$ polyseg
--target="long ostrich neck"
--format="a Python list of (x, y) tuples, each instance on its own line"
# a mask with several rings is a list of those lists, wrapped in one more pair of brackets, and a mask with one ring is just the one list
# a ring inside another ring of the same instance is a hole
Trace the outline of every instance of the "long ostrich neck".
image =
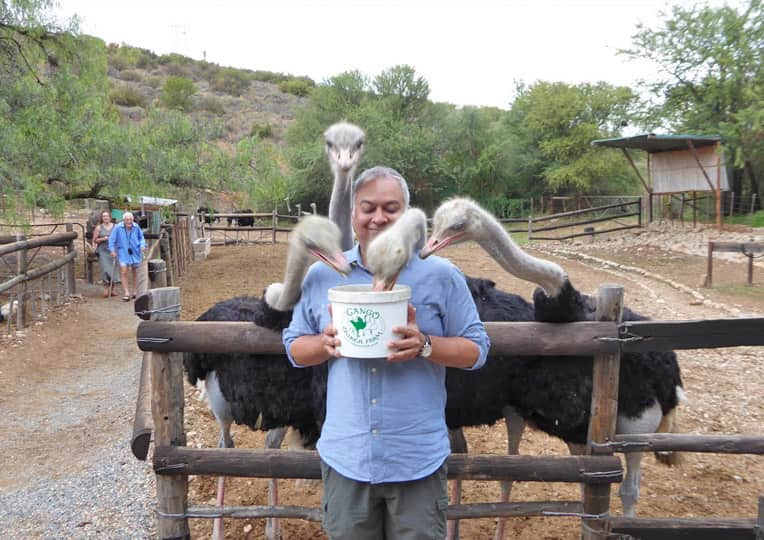
[(425, 214), (419, 211), (413, 211), (409, 210), (399, 220), (403, 221), (401, 228), (408, 242), (412, 249), (411, 253), (420, 251), (424, 247), (426, 239), (427, 227), (426, 218)]
[(478, 242), (505, 270), (519, 278), (535, 283), (542, 287), (548, 296), (556, 296), (567, 278), (566, 274), (560, 266), (552, 262), (539, 259), (528, 254), (519, 248), (499, 222), (484, 213), (482, 221), (486, 234), (481, 235)]
[(282, 289), (277, 299), (272, 302), (268, 302), (272, 308), (281, 311), (287, 311), (293, 309), (300, 297), (301, 293), (301, 286), (306, 273), (310, 264), (310, 258), (305, 248), (301, 245), (291, 244), (289, 249), (285, 271)]
[(341, 246), (343, 251), (347, 251), (353, 247), (353, 235), (350, 211), (351, 194), (352, 170), (345, 174), (340, 171), (336, 172), (330, 201), (329, 212), (329, 217), (333, 222), (337, 224), (342, 234)]

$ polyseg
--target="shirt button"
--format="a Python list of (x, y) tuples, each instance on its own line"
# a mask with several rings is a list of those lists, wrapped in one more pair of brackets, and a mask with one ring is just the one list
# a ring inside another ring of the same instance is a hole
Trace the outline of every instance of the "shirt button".
[(377, 401), (377, 399), (372, 399), (371, 402), (372, 405), (376, 405)]
[(377, 369), (378, 368), (375, 367), (371, 368), (371, 372), (374, 373), (378, 372), (377, 371)]
[(373, 429), (372, 431), (373, 435), (378, 435), (378, 431), (377, 429)]

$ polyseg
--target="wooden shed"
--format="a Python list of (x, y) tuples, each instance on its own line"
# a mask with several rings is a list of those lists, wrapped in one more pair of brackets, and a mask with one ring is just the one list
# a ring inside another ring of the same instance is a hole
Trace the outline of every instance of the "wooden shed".
[[(690, 192), (713, 192), (715, 197), (717, 226), (721, 227), (721, 192), (730, 190), (724, 160), (720, 149), (721, 137), (717, 135), (708, 136), (688, 135), (664, 135), (651, 133), (627, 137), (593, 140), (591, 144), (597, 146), (620, 148), (643, 184), (649, 197), (649, 220), (653, 218), (652, 195), (685, 193)], [(637, 149), (647, 152), (647, 169), (648, 179), (644, 178), (632, 159), (629, 149)]]

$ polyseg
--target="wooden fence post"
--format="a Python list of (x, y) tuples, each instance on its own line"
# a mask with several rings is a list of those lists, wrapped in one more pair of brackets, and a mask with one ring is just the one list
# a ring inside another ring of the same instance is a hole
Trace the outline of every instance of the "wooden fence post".
[[(66, 265), (66, 274), (68, 294), (71, 295), (76, 293), (75, 266), (75, 260), (73, 259)], [(66, 255), (75, 251), (74, 243), (73, 239), (66, 244)], [(73, 232), (73, 225), (70, 223), (66, 223), (66, 232)]]
[(705, 282), (705, 287), (710, 288), (712, 287), (713, 257), (714, 247), (714, 242), (710, 240), (708, 246), (707, 269), (707, 274)]
[[(150, 374), (152, 393), (151, 397), (155, 447), (166, 446), (185, 446), (183, 377), (182, 353), (152, 353)], [(157, 512), (158, 518), (158, 535), (160, 539), (190, 539), (190, 532), (186, 516), (188, 485), (188, 477), (184, 475), (173, 476), (158, 474), (156, 478), (158, 503)], [(144, 311), (149, 313), (151, 320), (179, 320), (180, 290), (176, 286), (149, 290), (146, 295), (148, 301)]]
[(161, 259), (153, 259), (148, 261), (148, 268), (149, 282), (152, 288), (162, 288), (167, 286), (167, 267), (165, 262)]
[(276, 232), (278, 225), (278, 218), (277, 209), (272, 210), (272, 244), (276, 244)]
[(160, 251), (161, 257), (165, 262), (167, 266), (167, 282), (168, 286), (174, 286), (176, 281), (176, 274), (174, 270), (173, 258), (171, 246), (171, 226), (166, 225), (165, 229), (168, 233), (160, 239)]
[[(26, 304), (28, 285), (26, 279), (18, 284), (17, 294), (16, 317), (16, 330), (19, 331), (24, 329), (27, 319), (27, 309)], [(17, 271), (17, 275), (22, 276), (27, 273), (27, 257), (28, 251), (26, 247), (16, 252)], [(16, 234), (16, 241), (23, 241), (27, 239), (24, 234)], [(13, 306), (11, 300), (11, 307)]]
[[(608, 354), (598, 354), (594, 356), (592, 377), (593, 381), (591, 410), (587, 440), (587, 454), (592, 455), (592, 443), (612, 442), (615, 438), (618, 406), (618, 392), (620, 361), (620, 351)], [(599, 540), (607, 538), (609, 531), (608, 516), (610, 504), (610, 483), (588, 484), (584, 487), (583, 505), (585, 514), (604, 517), (582, 520), (582, 540)], [(595, 320), (599, 322), (608, 321), (621, 322), (623, 303), (623, 287), (611, 284), (601, 285), (598, 291)]]

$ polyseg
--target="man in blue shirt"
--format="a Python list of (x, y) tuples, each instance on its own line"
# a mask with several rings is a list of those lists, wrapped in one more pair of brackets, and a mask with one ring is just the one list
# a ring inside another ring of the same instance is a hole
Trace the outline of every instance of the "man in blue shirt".
[(132, 280), (133, 290), (132, 299), (137, 291), (137, 268), (141, 265), (143, 252), (147, 246), (143, 233), (138, 225), (134, 223), (134, 215), (130, 212), (124, 212), (122, 221), (115, 226), (109, 238), (109, 248), (112, 258), (116, 257), (119, 262), (122, 286), (124, 294), (123, 299), (126, 303), (131, 297), (128, 282), (128, 269), (132, 269)]
[(339, 284), (372, 283), (372, 276), (364, 266), (364, 253), (372, 240), (401, 216), (409, 204), (407, 183), (399, 173), (387, 167), (376, 167), (360, 174), (353, 187), (352, 224), (359, 243), (345, 254), (353, 269), (346, 280), (321, 263), (312, 266), (305, 279), (301, 298), (295, 309), (290, 326), (282, 334), (289, 358), (296, 367), (329, 363), (326, 417), (317, 447), (321, 458), (324, 487), (324, 527), (332, 540), (443, 539), (447, 501), (445, 461), (450, 451), (445, 415), (445, 367), (476, 369), (484, 364), (490, 343), (461, 272), (448, 261), (434, 256), (424, 260), (414, 255), (401, 272), (397, 282), (411, 287), (412, 295), (407, 326), (393, 329), (400, 339), (389, 344), (390, 355), (379, 359), (349, 359), (339, 354), (340, 340), (329, 313), (328, 289)]

